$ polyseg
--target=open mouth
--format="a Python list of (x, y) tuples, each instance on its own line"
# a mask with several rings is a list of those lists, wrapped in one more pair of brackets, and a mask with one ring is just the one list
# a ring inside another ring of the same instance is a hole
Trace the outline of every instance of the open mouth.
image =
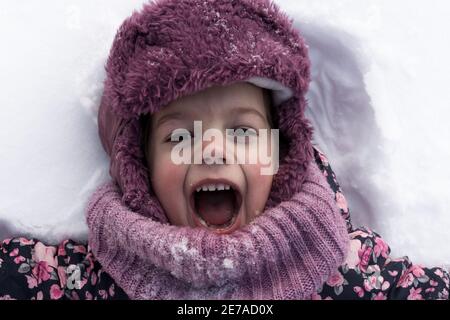
[(194, 220), (203, 226), (216, 232), (223, 233), (231, 232), (238, 227), (238, 218), (242, 201), (242, 197), (237, 187), (233, 184), (227, 181), (209, 180), (211, 181), (203, 181), (193, 188), (190, 201), (191, 203), (191, 208), (194, 213)]

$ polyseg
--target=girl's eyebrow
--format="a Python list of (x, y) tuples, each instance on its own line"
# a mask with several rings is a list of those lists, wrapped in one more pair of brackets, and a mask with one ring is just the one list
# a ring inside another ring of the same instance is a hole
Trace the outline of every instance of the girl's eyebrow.
[[(242, 107), (233, 107), (231, 110), (233, 113), (238, 115), (238, 116), (242, 114), (252, 114), (256, 115), (262, 119), (263, 121), (267, 121), (266, 117), (256, 109), (248, 107), (244, 107), (240, 106)], [(171, 112), (160, 117), (157, 121), (156, 128), (157, 128), (167, 121), (178, 119), (178, 120), (185, 119), (186, 119), (186, 115), (184, 113), (175, 111), (176, 112)]]
[(263, 121), (267, 121), (266, 117), (261, 113), (257, 110), (252, 108), (246, 107), (236, 107), (231, 110), (239, 114), (243, 114), (248, 113), (254, 114), (261, 118)]
[(187, 117), (182, 113), (180, 112), (171, 112), (160, 117), (157, 122), (156, 127), (157, 128), (160, 126), (164, 123), (171, 120), (178, 119), (183, 119)]

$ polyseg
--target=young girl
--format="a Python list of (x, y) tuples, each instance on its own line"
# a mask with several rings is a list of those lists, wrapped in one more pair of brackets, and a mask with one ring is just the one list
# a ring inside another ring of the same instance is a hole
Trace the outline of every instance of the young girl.
[[(414, 265), (406, 258), (391, 259), (388, 245), (374, 232), (366, 228), (353, 229), (345, 198), (325, 155), (311, 143), (313, 129), (304, 115), (306, 104), (305, 96), (310, 78), (310, 65), (306, 45), (285, 14), (267, 0), (161, 0), (146, 5), (124, 22), (117, 34), (106, 66), (107, 76), (99, 113), (99, 132), (102, 143), (111, 160), (111, 181), (99, 187), (90, 200), (86, 212), (89, 235), (89, 244), (77, 244), (70, 240), (63, 241), (59, 246), (47, 246), (35, 239), (16, 238), (3, 240), (0, 249), (0, 297), (6, 299), (448, 299), (449, 274), (441, 268), (430, 269)], [(222, 133), (222, 139), (208, 139), (208, 132)], [(273, 132), (276, 138), (264, 139), (264, 132)], [(251, 155), (257, 155), (256, 161), (249, 161)]]

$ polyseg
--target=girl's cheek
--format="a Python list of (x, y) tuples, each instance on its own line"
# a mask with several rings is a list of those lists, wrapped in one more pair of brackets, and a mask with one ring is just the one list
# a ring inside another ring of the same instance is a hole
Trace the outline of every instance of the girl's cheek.
[(249, 191), (254, 190), (262, 191), (261, 195), (265, 194), (266, 190), (271, 188), (272, 183), (273, 179), (273, 175), (261, 174), (266, 170), (264, 170), (267, 166), (260, 163), (255, 164), (251, 164), (243, 165), (242, 168), (247, 179)]
[(263, 167), (260, 165), (248, 165), (244, 168), (248, 183), (247, 186), (247, 194), (245, 197), (247, 202), (248, 216), (249, 222), (259, 215), (263, 212), (269, 197), (270, 191), (272, 186), (273, 176), (269, 175), (261, 175), (260, 171)]
[(184, 202), (182, 194), (186, 170), (185, 166), (181, 165), (176, 165), (172, 163), (169, 158), (161, 154), (155, 158), (154, 166), (152, 170), (152, 186), (171, 224), (178, 225), (187, 225), (185, 214), (183, 209), (184, 207)]
[(154, 164), (153, 169), (152, 171), (153, 175), (158, 176), (165, 179), (170, 178), (173, 180), (177, 178), (179, 174), (183, 173), (183, 166), (181, 165), (177, 165), (171, 160), (170, 153), (168, 155), (166, 154), (160, 153), (156, 158)]
[(163, 185), (166, 190), (168, 187), (173, 188), (177, 186), (182, 187), (183, 178), (184, 178), (183, 170), (182, 166), (174, 164), (171, 159), (170, 153), (163, 149), (155, 150), (155, 153), (153, 155), (151, 171), (152, 182), (153, 188), (160, 191), (161, 188)]
[(261, 172), (264, 172), (264, 168), (268, 167), (259, 163), (258, 164), (250, 165), (246, 165), (244, 166), (245, 174), (247, 177), (249, 185), (263, 185), (265, 186), (270, 185), (273, 179), (273, 175), (262, 174)]

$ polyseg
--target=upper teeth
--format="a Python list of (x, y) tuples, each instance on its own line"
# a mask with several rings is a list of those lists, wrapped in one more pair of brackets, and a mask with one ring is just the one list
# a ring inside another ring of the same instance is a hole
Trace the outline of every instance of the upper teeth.
[(226, 184), (218, 183), (220, 184), (206, 184), (197, 188), (196, 191), (198, 192), (202, 190), (203, 191), (209, 191), (224, 190), (228, 190), (232, 187), (230, 185)]

